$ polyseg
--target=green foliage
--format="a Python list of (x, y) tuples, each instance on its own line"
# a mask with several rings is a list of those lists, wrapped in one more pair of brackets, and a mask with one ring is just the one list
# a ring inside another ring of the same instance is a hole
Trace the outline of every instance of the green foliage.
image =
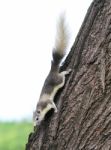
[(25, 150), (25, 144), (27, 143), (27, 139), (30, 132), (32, 132), (32, 124), (28, 122), (6, 122), (8, 123), (1, 122), (0, 125), (0, 150)]

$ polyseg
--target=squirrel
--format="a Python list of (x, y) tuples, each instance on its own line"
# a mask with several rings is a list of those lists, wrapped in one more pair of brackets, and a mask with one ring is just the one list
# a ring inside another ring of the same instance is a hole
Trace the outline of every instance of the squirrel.
[(65, 24), (64, 16), (61, 16), (59, 20), (57, 26), (58, 24), (57, 31), (55, 41), (55, 46), (52, 52), (52, 55), (53, 59), (51, 63), (51, 68), (49, 73), (44, 83), (40, 96), (39, 100), (37, 104), (36, 109), (33, 113), (33, 120), (34, 126), (39, 125), (44, 120), (45, 116), (49, 110), (54, 109), (54, 112), (57, 112), (57, 108), (54, 102), (54, 98), (59, 89), (63, 87), (65, 83), (65, 76), (70, 73), (71, 69), (70, 69), (66, 71), (59, 72), (60, 66), (60, 64), (63, 58), (66, 54), (66, 50), (68, 43), (68, 36)]

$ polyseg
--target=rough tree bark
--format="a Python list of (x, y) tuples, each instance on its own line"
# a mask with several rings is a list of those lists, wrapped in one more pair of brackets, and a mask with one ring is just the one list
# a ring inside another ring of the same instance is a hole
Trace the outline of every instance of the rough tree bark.
[(41, 126), (30, 135), (26, 146), (26, 150), (111, 150), (111, 0), (94, 0), (89, 9), (79, 33), (71, 50), (62, 68), (63, 70), (68, 68), (72, 68), (72, 73), (67, 77), (67, 81), (63, 89), (57, 94), (56, 98), (58, 110), (59, 110), (57, 114), (51, 112)]

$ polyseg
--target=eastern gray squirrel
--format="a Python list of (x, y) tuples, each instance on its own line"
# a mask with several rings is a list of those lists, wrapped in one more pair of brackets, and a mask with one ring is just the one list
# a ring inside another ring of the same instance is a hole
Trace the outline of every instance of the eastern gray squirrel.
[(40, 125), (41, 121), (45, 119), (44, 118), (48, 111), (52, 109), (53, 107), (55, 113), (56, 111), (57, 113), (57, 108), (54, 102), (54, 98), (59, 89), (63, 87), (65, 83), (65, 75), (70, 74), (68, 73), (72, 70), (70, 69), (66, 71), (60, 72), (59, 73), (60, 65), (60, 64), (62, 60), (66, 53), (66, 49), (68, 44), (68, 34), (65, 23), (65, 19), (64, 16), (61, 16), (58, 22), (56, 37), (55, 42), (55, 46), (52, 52), (52, 55), (53, 59), (51, 63), (51, 68), (49, 73), (44, 83), (40, 96), (39, 100), (37, 104), (36, 109), (33, 114), (33, 118), (34, 126), (39, 125)]

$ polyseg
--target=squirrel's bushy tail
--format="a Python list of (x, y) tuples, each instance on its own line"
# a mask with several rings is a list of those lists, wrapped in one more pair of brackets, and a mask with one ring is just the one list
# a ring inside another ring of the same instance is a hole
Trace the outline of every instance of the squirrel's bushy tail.
[(52, 64), (52, 68), (56, 67), (55, 68), (59, 67), (60, 63), (62, 59), (65, 55), (66, 54), (66, 50), (68, 43), (68, 33), (65, 22), (65, 18), (63, 14), (60, 16), (58, 23), (57, 21), (57, 30), (56, 35), (54, 48), (52, 53), (53, 59)]

